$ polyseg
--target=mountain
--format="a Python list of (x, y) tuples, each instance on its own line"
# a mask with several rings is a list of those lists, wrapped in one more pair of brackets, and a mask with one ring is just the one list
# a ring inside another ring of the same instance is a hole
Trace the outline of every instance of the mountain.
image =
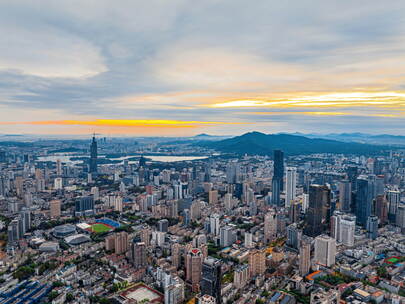
[(384, 146), (380, 146), (350, 142), (344, 142), (333, 140), (314, 138), (310, 138), (302, 136), (286, 134), (266, 134), (258, 132), (250, 132), (239, 136), (214, 142), (208, 142), (200, 143), (202, 146), (226, 153), (246, 154), (271, 155), (275, 149), (283, 150), (285, 154), (290, 155), (307, 154), (318, 153), (371, 154), (377, 153), (388, 148)]
[(347, 142), (354, 142), (371, 144), (382, 145), (386, 145), (405, 146), (405, 136), (397, 135), (383, 134), (375, 135), (363, 133), (332, 133), (330, 134), (300, 134), (304, 136), (311, 138), (319, 138), (328, 139)]

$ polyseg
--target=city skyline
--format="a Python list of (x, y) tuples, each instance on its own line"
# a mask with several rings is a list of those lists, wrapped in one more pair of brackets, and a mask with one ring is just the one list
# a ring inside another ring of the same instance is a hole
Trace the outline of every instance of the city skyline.
[(403, 134), (405, 118), (404, 54), (405, 4), (400, 2), (385, 3), (375, 1), (341, 2), (309, 1), (282, 3), (275, 1), (259, 1), (249, 7), (243, 1), (207, 1), (191, 5), (189, 1), (122, 1), (119, 5), (110, 1), (62, 2), (1, 1), (0, 6), (0, 31), (4, 37), (0, 51), (0, 134), (28, 134), (81, 135), (97, 132), (107, 135), (172, 136), (188, 136), (204, 133), (220, 135), (238, 135), (250, 131), (269, 133), (288, 132), (320, 133), (361, 132), (375, 134)]

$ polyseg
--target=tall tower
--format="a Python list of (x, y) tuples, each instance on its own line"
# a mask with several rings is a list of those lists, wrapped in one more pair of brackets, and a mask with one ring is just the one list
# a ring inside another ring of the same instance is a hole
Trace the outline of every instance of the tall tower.
[(95, 134), (93, 134), (92, 143), (91, 141), (90, 150), (90, 156), (89, 171), (90, 173), (95, 174), (97, 173), (97, 144), (95, 136)]
[(311, 239), (307, 237), (306, 237), (302, 239), (299, 249), (299, 271), (301, 276), (305, 276), (309, 273), (311, 262), (310, 264), (311, 256)]
[(188, 253), (186, 257), (186, 280), (191, 286), (193, 292), (198, 292), (200, 288), (201, 275), (203, 258), (202, 252), (198, 249), (196, 248), (192, 248)]
[(356, 181), (356, 212), (355, 212), (358, 224), (363, 225), (361, 226), (366, 227), (368, 217), (372, 214), (372, 210), (373, 200), (375, 196), (374, 193), (374, 188), (375, 184), (374, 181), (373, 176), (359, 176)]
[(330, 190), (327, 186), (317, 185), (310, 185), (309, 190), (309, 204), (306, 221), (306, 226), (305, 233), (310, 236), (314, 237), (322, 234), (327, 218), (328, 210), (330, 203)]
[(211, 257), (207, 257), (202, 265), (202, 277), (200, 285), (201, 285), (201, 295), (208, 295), (212, 296), (216, 299), (216, 303), (221, 303), (221, 261), (217, 259)]
[(336, 240), (326, 235), (321, 235), (315, 238), (315, 262), (319, 263), (322, 265), (329, 267), (335, 264), (336, 248)]
[(272, 188), (272, 203), (275, 205), (279, 206), (280, 204), (280, 194), (283, 189), (284, 164), (284, 155), (282, 151), (280, 150), (274, 150), (274, 167), (273, 171)]
[(339, 184), (339, 196), (340, 210), (344, 212), (350, 212), (351, 210), (351, 198), (352, 192), (351, 194), (352, 189), (352, 185), (350, 181), (348, 180), (342, 180)]
[(291, 206), (293, 200), (295, 200), (296, 196), (296, 179), (297, 169), (294, 167), (288, 167), (286, 171), (286, 194), (285, 207), (288, 208)]

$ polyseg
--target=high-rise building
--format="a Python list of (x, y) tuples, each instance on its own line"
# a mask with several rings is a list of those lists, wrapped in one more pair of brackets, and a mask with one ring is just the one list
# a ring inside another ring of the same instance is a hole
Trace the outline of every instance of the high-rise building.
[(298, 221), (301, 213), (301, 205), (299, 202), (295, 201), (293, 201), (289, 208), (289, 219), (290, 223), (294, 223)]
[(244, 265), (239, 265), (235, 268), (234, 275), (234, 282), (233, 280), (234, 286), (238, 289), (243, 288), (248, 283), (250, 276), (249, 270), (249, 266), (246, 264), (242, 264)]
[(395, 190), (391, 190), (387, 192), (387, 198), (389, 206), (388, 213), (388, 218), (391, 223), (395, 223), (396, 219), (396, 215), (398, 206), (400, 202), (400, 192)]
[(76, 200), (75, 205), (75, 215), (77, 216), (81, 216), (89, 214), (94, 214), (94, 201), (93, 196), (83, 196)]
[(325, 266), (330, 267), (335, 264), (336, 248), (336, 243), (335, 239), (330, 237), (326, 235), (320, 235), (315, 238), (315, 249), (314, 260), (315, 262)]
[(305, 237), (301, 240), (299, 248), (299, 272), (301, 276), (306, 276), (309, 272), (311, 264), (311, 239), (307, 237)]
[(272, 204), (279, 206), (280, 206), (280, 195), (283, 190), (284, 165), (284, 155), (282, 151), (280, 150), (274, 150), (274, 158), (273, 156), (274, 162), (272, 184)]
[(288, 208), (291, 206), (296, 197), (296, 187), (297, 173), (297, 169), (294, 167), (287, 167), (286, 172), (286, 188), (285, 190), (286, 192), (285, 207)]
[(330, 190), (327, 186), (321, 185), (309, 185), (309, 204), (307, 212), (305, 232), (308, 235), (314, 237), (323, 233), (325, 224), (327, 221), (328, 212), (330, 207), (330, 203), (331, 197)]
[(233, 230), (231, 226), (225, 226), (220, 228), (220, 246), (223, 247), (227, 247), (232, 245), (236, 240), (236, 234), (234, 230)]
[(181, 259), (181, 252), (182, 246), (178, 243), (174, 243), (171, 247), (171, 257), (172, 265), (177, 268), (180, 267)]
[(373, 175), (367, 176), (362, 175), (358, 177), (356, 181), (356, 210), (355, 214), (356, 214), (357, 223), (365, 228), (367, 221), (368, 217), (372, 214), (372, 209), (374, 196), (375, 186), (375, 179)]
[(217, 259), (211, 257), (207, 257), (204, 261), (202, 265), (202, 275), (200, 284), (201, 294), (206, 295), (211, 295), (216, 299), (216, 303), (221, 303), (221, 280), (222, 276), (221, 271), (221, 261)]
[(31, 214), (30, 210), (27, 209), (23, 209), (20, 213), (20, 217), (19, 221), (21, 236), (27, 232), (31, 229)]
[(50, 216), (52, 219), (56, 219), (60, 217), (61, 215), (61, 201), (59, 200), (53, 200), (51, 201), (50, 202)]
[(405, 203), (403, 202), (401, 202), (398, 206), (396, 216), (396, 225), (401, 228), (402, 233), (404, 234), (405, 232)]
[(296, 223), (292, 224), (287, 227), (287, 245), (292, 248), (298, 249), (302, 238), (302, 230), (300, 229), (299, 228)]
[(272, 211), (266, 214), (264, 218), (264, 238), (266, 243), (270, 242), (276, 239), (277, 233), (277, 220), (276, 213)]
[(114, 245), (116, 254), (123, 254), (127, 252), (128, 250), (128, 233), (124, 231), (122, 231), (115, 234), (115, 243)]
[(386, 224), (388, 220), (388, 202), (385, 195), (377, 195), (376, 199), (376, 203), (375, 212), (381, 224)]
[(92, 174), (96, 174), (97, 172), (97, 156), (98, 158), (97, 151), (97, 142), (94, 134), (92, 140), (90, 147), (90, 155), (89, 168), (89, 172)]
[(17, 219), (15, 219), (11, 221), (8, 226), (8, 243), (11, 244), (15, 243), (16, 242), (22, 237), (22, 232), (20, 231), (20, 227), (19, 220)]
[(352, 185), (350, 181), (348, 180), (342, 180), (339, 184), (339, 198), (340, 210), (344, 212), (351, 212), (352, 196)]
[(249, 263), (250, 276), (253, 277), (257, 275), (261, 275), (265, 273), (266, 269), (266, 264), (265, 266), (266, 258), (266, 253), (264, 249), (258, 250), (260, 249), (254, 249), (250, 251), (248, 265)]
[(252, 248), (253, 246), (253, 237), (252, 233), (249, 232), (245, 232), (244, 239), (244, 246), (247, 248)]
[(378, 236), (378, 217), (373, 215), (371, 215), (367, 218), (366, 227), (367, 233), (367, 237), (373, 240), (375, 240)]
[(356, 217), (352, 215), (344, 215), (340, 220), (340, 224), (338, 242), (340, 242), (344, 245), (350, 247), (354, 245), (354, 239), (355, 229)]
[(147, 248), (144, 242), (138, 242), (134, 239), (132, 243), (131, 250), (131, 259), (133, 264), (135, 268), (142, 268), (146, 266), (147, 264)]
[(167, 219), (162, 219), (158, 221), (158, 226), (157, 224), (158, 231), (164, 232), (168, 232), (169, 222)]
[(200, 289), (200, 285), (202, 269), (203, 256), (202, 251), (196, 248), (193, 248), (187, 253), (186, 258), (186, 280), (191, 286), (192, 291), (197, 293)]
[(217, 204), (218, 202), (218, 191), (216, 190), (210, 190), (209, 193), (209, 204)]
[(215, 235), (218, 236), (219, 236), (220, 232), (220, 216), (217, 214), (212, 214), (210, 217), (210, 233)]

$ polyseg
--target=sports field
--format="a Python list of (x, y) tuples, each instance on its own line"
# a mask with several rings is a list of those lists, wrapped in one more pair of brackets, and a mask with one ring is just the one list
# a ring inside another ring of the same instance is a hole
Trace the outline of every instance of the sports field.
[(96, 224), (91, 225), (91, 228), (92, 232), (98, 233), (102, 233), (111, 231), (112, 229), (112, 228), (106, 225), (98, 223), (94, 223)]

